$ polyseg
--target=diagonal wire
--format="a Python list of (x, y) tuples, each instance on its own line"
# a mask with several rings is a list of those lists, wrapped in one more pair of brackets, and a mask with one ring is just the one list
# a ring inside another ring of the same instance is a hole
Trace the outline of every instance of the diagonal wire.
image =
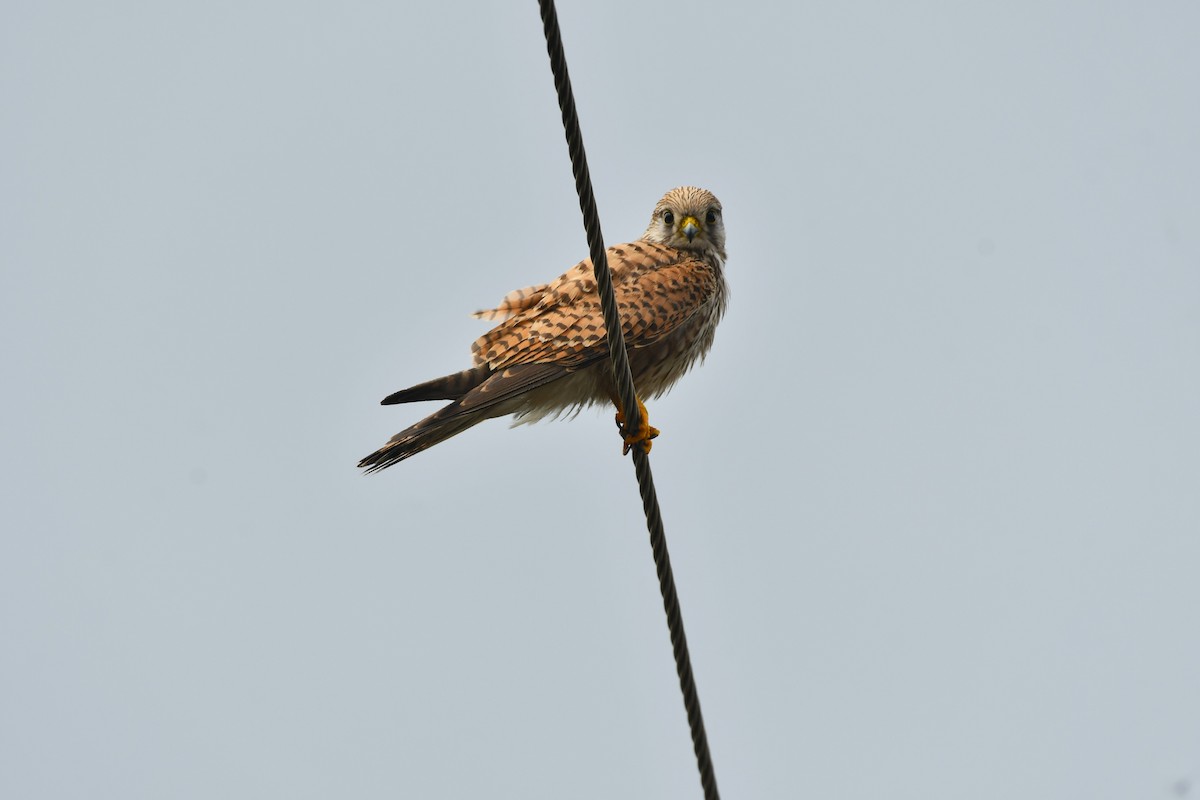
[[(603, 239), (557, 18), (554, 0), (539, 0), (548, 51), (599, 294), (601, 300), (616, 384), (627, 423), (626, 430), (637, 430), (642, 423)], [(648, 454), (636, 444), (632, 451), (678, 674), (705, 800), (715, 800), (719, 797), (668, 551), (662, 519), (651, 472)]]

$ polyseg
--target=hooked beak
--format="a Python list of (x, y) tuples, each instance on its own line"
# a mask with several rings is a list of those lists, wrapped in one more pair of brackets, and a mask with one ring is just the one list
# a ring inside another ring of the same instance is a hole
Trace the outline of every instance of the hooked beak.
[(681, 231), (687, 238), (690, 244), (700, 229), (700, 223), (694, 216), (686, 216), (681, 224)]

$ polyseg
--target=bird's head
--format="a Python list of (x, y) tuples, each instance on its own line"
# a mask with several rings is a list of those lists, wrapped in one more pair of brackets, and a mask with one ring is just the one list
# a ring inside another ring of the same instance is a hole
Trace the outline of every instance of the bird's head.
[(697, 251), (714, 250), (724, 258), (725, 248), (725, 234), (721, 203), (711, 192), (695, 187), (686, 186), (673, 189), (665, 194), (656, 206), (649, 225), (643, 237), (647, 241), (664, 244), (681, 249)]

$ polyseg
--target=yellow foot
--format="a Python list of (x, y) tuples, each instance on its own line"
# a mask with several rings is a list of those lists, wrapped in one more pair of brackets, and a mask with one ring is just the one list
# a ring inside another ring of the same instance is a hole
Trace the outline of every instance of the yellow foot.
[(649, 453), (652, 446), (651, 440), (659, 436), (661, 432), (648, 424), (648, 413), (643, 403), (638, 399), (640, 423), (639, 429), (632, 431), (627, 431), (625, 414), (620, 409), (616, 414), (616, 422), (622, 434), (624, 443), (622, 454), (628, 454), (634, 445), (640, 446), (644, 453)]

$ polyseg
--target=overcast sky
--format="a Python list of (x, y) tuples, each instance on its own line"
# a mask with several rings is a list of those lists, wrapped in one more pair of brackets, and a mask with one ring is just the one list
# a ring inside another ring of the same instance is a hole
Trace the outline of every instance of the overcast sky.
[[(636, 483), (607, 410), (514, 430), (493, 420), (383, 473), (363, 478), (354, 463), (437, 405), (379, 407), (389, 392), (470, 365), (469, 343), (487, 327), (468, 313), (573, 266), (587, 251), (535, 3), (47, 2), (0, 6), (0, 333), (6, 389), (0, 397), (0, 796), (8, 798), (658, 798), (700, 795)], [(708, 187), (724, 202), (731, 306), (707, 362), (649, 410), (661, 434), (652, 457), (719, 784), (726, 798), (1104, 799), (1200, 797), (1200, 7), (1193, 3), (709, 3), (561, 2), (560, 16), (607, 241), (636, 239), (661, 193), (681, 183)]]

